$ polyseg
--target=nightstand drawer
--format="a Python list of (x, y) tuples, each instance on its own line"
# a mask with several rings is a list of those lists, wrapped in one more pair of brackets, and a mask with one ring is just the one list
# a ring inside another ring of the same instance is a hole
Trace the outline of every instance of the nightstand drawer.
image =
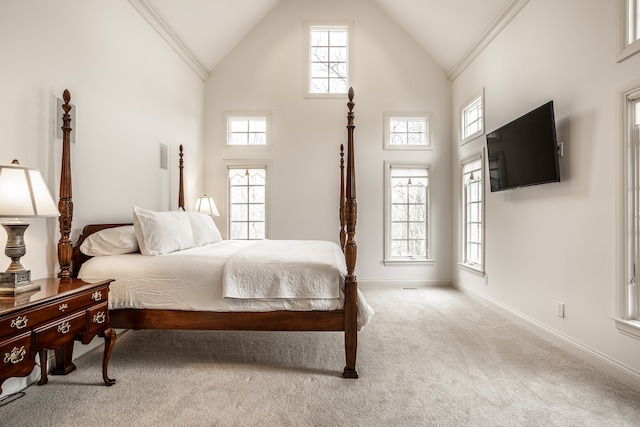
[(3, 377), (18, 376), (26, 375), (32, 371), (35, 362), (31, 354), (31, 333), (27, 332), (12, 339), (0, 343), (0, 369)]
[(67, 342), (80, 333), (84, 332), (86, 319), (85, 316), (85, 311), (81, 311), (70, 316), (61, 319), (50, 324), (45, 325), (34, 330), (34, 344), (35, 348), (43, 348), (54, 349), (59, 347), (66, 342)]
[(103, 287), (98, 289), (61, 299), (53, 304), (46, 305), (37, 311), (33, 311), (18, 313), (11, 317), (0, 320), (0, 337), (6, 336), (18, 332), (22, 329), (26, 330), (33, 327), (66, 314), (91, 305), (108, 300), (108, 287)]
[(89, 336), (93, 335), (105, 329), (105, 326), (109, 324), (108, 302), (104, 302), (104, 303), (91, 308), (87, 310), (87, 331)]

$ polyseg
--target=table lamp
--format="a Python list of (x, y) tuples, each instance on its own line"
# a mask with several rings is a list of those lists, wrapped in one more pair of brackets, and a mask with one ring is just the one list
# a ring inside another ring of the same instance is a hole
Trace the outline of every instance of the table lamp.
[(205, 193), (204, 196), (197, 198), (195, 206), (195, 211), (199, 212), (204, 213), (210, 216), (218, 216), (220, 215), (218, 211), (215, 203), (212, 197), (208, 197)]
[(20, 166), (18, 160), (13, 160), (12, 165), (0, 166), (0, 218), (14, 218), (9, 221), (1, 223), (7, 233), (6, 256), (10, 258), (11, 262), (6, 272), (0, 274), (0, 295), (13, 295), (23, 292), (39, 289), (39, 285), (31, 283), (31, 270), (25, 270), (19, 259), (27, 252), (24, 240), (24, 232), (30, 224), (22, 222), (17, 218), (51, 217), (59, 216), (59, 212), (51, 194), (39, 170), (37, 169)]

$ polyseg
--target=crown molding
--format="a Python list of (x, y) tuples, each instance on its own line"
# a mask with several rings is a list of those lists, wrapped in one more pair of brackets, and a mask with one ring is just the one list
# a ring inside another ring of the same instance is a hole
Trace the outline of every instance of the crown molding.
[(160, 16), (150, 7), (146, 0), (127, 0), (174, 50), (200, 78), (203, 82), (209, 78), (209, 73), (195, 57), (191, 52), (164, 22)]
[(447, 79), (454, 81), (473, 61), (501, 32), (524, 7), (530, 0), (512, 0), (510, 4), (506, 7), (500, 15), (489, 27), (478, 40), (463, 56), (446, 75)]

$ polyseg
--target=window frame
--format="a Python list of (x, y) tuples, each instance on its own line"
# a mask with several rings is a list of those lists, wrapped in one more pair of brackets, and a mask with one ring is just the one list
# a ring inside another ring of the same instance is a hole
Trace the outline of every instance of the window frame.
[(264, 239), (270, 238), (270, 185), (271, 179), (270, 175), (272, 169), (269, 161), (258, 159), (254, 160), (227, 161), (225, 165), (227, 202), (226, 200), (227, 217), (226, 222), (228, 240), (250, 240), (248, 239), (233, 239), (231, 233), (232, 214), (231, 203), (231, 191), (229, 177), (229, 171), (232, 169), (265, 169), (266, 176), (265, 181), (265, 205), (264, 210), (265, 214), (264, 225), (265, 234)]
[[(271, 128), (271, 113), (262, 111), (249, 111), (245, 112), (237, 111), (229, 111), (223, 113), (224, 121), (224, 130), (223, 141), (225, 141), (225, 147), (229, 148), (250, 149), (270, 149), (272, 145)], [(245, 119), (249, 120), (257, 118), (265, 118), (265, 144), (229, 144), (230, 126), (230, 121), (234, 119)]]
[[(351, 21), (308, 21), (304, 23), (304, 52), (303, 56), (304, 60), (305, 75), (303, 93), (305, 98), (319, 98), (323, 99), (332, 98), (343, 100), (349, 89), (353, 85), (354, 67), (353, 55), (354, 53), (354, 23)], [(348, 57), (346, 63), (347, 72), (345, 90), (344, 92), (311, 92), (311, 31), (315, 28), (345, 28), (347, 32), (347, 53)]]
[[(620, 62), (636, 53), (640, 52), (640, 0), (618, 0), (619, 29), (618, 56), (617, 61)], [(630, 35), (633, 32), (635, 36)], [(635, 40), (631, 39), (636, 36)]]
[(619, 90), (619, 102), (618, 111), (620, 122), (621, 179), (620, 187), (621, 223), (619, 236), (621, 256), (619, 277), (616, 289), (616, 310), (614, 320), (619, 331), (640, 340), (640, 296), (638, 291), (640, 275), (640, 212), (640, 130), (634, 124), (635, 110), (640, 102), (640, 78)]
[[(484, 87), (462, 104), (459, 111), (460, 129), (460, 134), (461, 146), (472, 140), (484, 134), (485, 132), (485, 100)], [(479, 124), (479, 129), (473, 133), (467, 134), (468, 125), (466, 120), (466, 116), (471, 107), (479, 101), (480, 104), (481, 116), (478, 120)]]
[[(484, 274), (485, 252), (485, 173), (484, 156), (482, 152), (469, 157), (461, 161), (461, 232), (461, 240), (460, 260), (459, 265), (477, 272)], [(468, 226), (467, 205), (467, 187), (465, 181), (466, 170), (465, 166), (474, 164), (479, 162), (479, 168), (471, 171), (479, 170), (481, 178), (480, 183), (480, 224), (481, 228), (480, 237), (481, 240), (480, 245), (480, 263), (469, 262), (467, 255), (468, 234), (467, 233)]]
[[(430, 212), (431, 208), (430, 198), (431, 176), (430, 178), (431, 165), (426, 163), (421, 163), (397, 161), (384, 161), (384, 175), (385, 179), (384, 190), (384, 257), (383, 261), (384, 265), (406, 265), (429, 264), (436, 262), (431, 257), (431, 216)], [(427, 173), (427, 180), (426, 207), (425, 211), (426, 253), (426, 257), (413, 257), (409, 256), (395, 257), (391, 255), (392, 236), (391, 213), (392, 206), (391, 201), (391, 181), (392, 175), (391, 171), (393, 168), (424, 169)]]
[[(383, 149), (388, 150), (433, 150), (431, 132), (431, 113), (417, 112), (386, 112), (383, 114), (384, 132), (384, 144)], [(416, 118), (424, 119), (426, 128), (425, 133), (426, 144), (413, 144), (399, 145), (391, 144), (391, 119), (411, 119)]]

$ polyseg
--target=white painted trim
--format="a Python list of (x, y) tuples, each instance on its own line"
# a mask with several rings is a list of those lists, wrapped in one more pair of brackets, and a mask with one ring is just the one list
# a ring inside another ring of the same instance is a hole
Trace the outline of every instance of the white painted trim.
[(383, 288), (417, 288), (428, 287), (451, 286), (451, 280), (427, 280), (383, 279), (366, 279), (358, 278), (358, 285), (364, 289)]
[(628, 4), (629, 0), (618, 0), (617, 4), (618, 14), (619, 15), (618, 26), (619, 33), (618, 46), (617, 62), (620, 62), (629, 57), (639, 52), (640, 52), (640, 40), (637, 40), (631, 43), (628, 42), (629, 34), (629, 27), (628, 22), (629, 18), (628, 13)]
[(447, 79), (454, 81), (475, 59), (500, 33), (523, 8), (530, 0), (513, 0), (503, 11), (500, 15), (490, 26), (477, 41), (463, 56), (446, 75)]
[(200, 78), (204, 83), (209, 78), (210, 74), (185, 45), (180, 40), (170, 28), (165, 23), (162, 19), (150, 6), (146, 0), (127, 0), (145, 19), (158, 33), (174, 50)]
[(586, 362), (601, 370), (628, 386), (640, 391), (640, 372), (635, 370), (612, 358), (574, 339), (569, 337), (554, 329), (487, 296), (480, 293), (469, 287), (454, 283), (453, 287), (459, 290), (469, 296), (481, 302), (487, 303), (496, 308), (520, 325), (525, 327), (544, 339)]

